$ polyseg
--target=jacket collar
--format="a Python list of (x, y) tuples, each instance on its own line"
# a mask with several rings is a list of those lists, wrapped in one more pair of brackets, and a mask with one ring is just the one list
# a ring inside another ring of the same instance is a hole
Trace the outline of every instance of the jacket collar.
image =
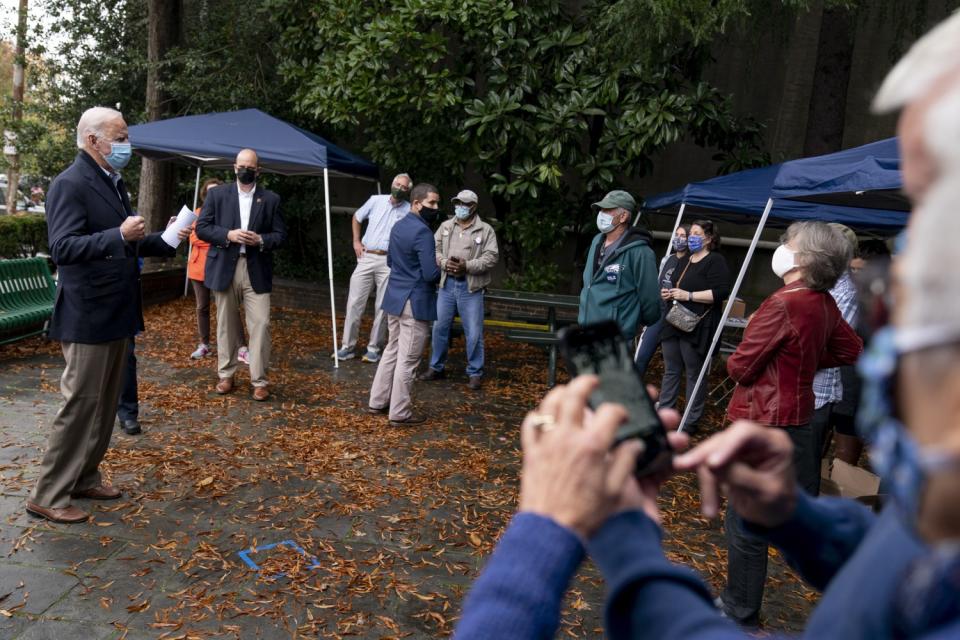
[(76, 159), (75, 163), (86, 176), (93, 189), (120, 217), (125, 219), (128, 214), (115, 185), (96, 161), (84, 150), (80, 150)]

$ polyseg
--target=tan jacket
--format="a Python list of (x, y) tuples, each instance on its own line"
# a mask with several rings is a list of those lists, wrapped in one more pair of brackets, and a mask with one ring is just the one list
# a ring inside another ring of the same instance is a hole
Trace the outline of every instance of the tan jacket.
[[(477, 216), (469, 230), (472, 237), (471, 245), (472, 249), (471, 254), (466, 263), (466, 278), (470, 293), (483, 289), (489, 285), (491, 281), (490, 273), (499, 260), (498, 244), (494, 230), (489, 224), (484, 222)], [(450, 247), (450, 237), (457, 223), (454, 217), (443, 222), (435, 234), (437, 262), (441, 270), (440, 289), (444, 286), (447, 275), (445, 269)]]

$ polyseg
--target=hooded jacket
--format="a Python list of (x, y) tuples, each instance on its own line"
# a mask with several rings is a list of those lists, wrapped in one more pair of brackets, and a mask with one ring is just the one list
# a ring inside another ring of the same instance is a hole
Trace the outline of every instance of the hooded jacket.
[(652, 247), (652, 236), (646, 229), (634, 227), (627, 230), (618, 247), (611, 255), (605, 257), (599, 268), (595, 270), (596, 254), (604, 240), (604, 234), (599, 234), (594, 238), (589, 251), (583, 277), (578, 320), (581, 325), (611, 319), (617, 321), (628, 340), (636, 335), (640, 326), (653, 324), (660, 319), (660, 301), (658, 279), (658, 265)]

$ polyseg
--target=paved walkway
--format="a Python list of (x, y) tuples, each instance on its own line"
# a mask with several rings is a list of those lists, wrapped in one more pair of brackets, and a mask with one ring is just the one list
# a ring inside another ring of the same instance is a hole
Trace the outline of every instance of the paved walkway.
[[(223, 398), (212, 393), (216, 360), (188, 361), (194, 345), (191, 303), (182, 301), (148, 309), (148, 333), (138, 338), (143, 436), (130, 437), (117, 430), (105, 467), (110, 480), (126, 490), (119, 502), (78, 502), (95, 513), (91, 523), (59, 526), (28, 517), (22, 507), (34, 481), (49, 424), (61, 401), (58, 391), (62, 360), (56, 345), (32, 339), (0, 350), (0, 638), (21, 640), (41, 638), (280, 638), (303, 637), (428, 638), (448, 636), (458, 615), (461, 599), (515, 506), (518, 463), (517, 425), (522, 414), (544, 391), (544, 354), (489, 336), (490, 372), (484, 391), (471, 393), (464, 384), (462, 343), (452, 351), (451, 380), (418, 384), (416, 395), (431, 419), (423, 428), (392, 429), (382, 419), (361, 412), (375, 367), (355, 360), (332, 370), (328, 318), (304, 312), (279, 311), (274, 323), (274, 397), (267, 403), (252, 402), (245, 377), (238, 392)], [(693, 501), (676, 506), (690, 486), (678, 484), (666, 522), (683, 534), (668, 537), (675, 558), (695, 565), (716, 582), (722, 557), (720, 529), (696, 519)], [(566, 604), (562, 636), (600, 637), (603, 585), (588, 564), (576, 579)], [(801, 622), (808, 595), (788, 576), (778, 576), (788, 584), (775, 627), (796, 628)]]

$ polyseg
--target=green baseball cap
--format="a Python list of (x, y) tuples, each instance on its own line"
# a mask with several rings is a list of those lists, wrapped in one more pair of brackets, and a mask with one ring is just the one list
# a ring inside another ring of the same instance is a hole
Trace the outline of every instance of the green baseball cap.
[(637, 208), (637, 203), (631, 194), (623, 190), (615, 190), (606, 194), (602, 200), (591, 205), (594, 210), (622, 208), (628, 211), (632, 214), (636, 212)]

